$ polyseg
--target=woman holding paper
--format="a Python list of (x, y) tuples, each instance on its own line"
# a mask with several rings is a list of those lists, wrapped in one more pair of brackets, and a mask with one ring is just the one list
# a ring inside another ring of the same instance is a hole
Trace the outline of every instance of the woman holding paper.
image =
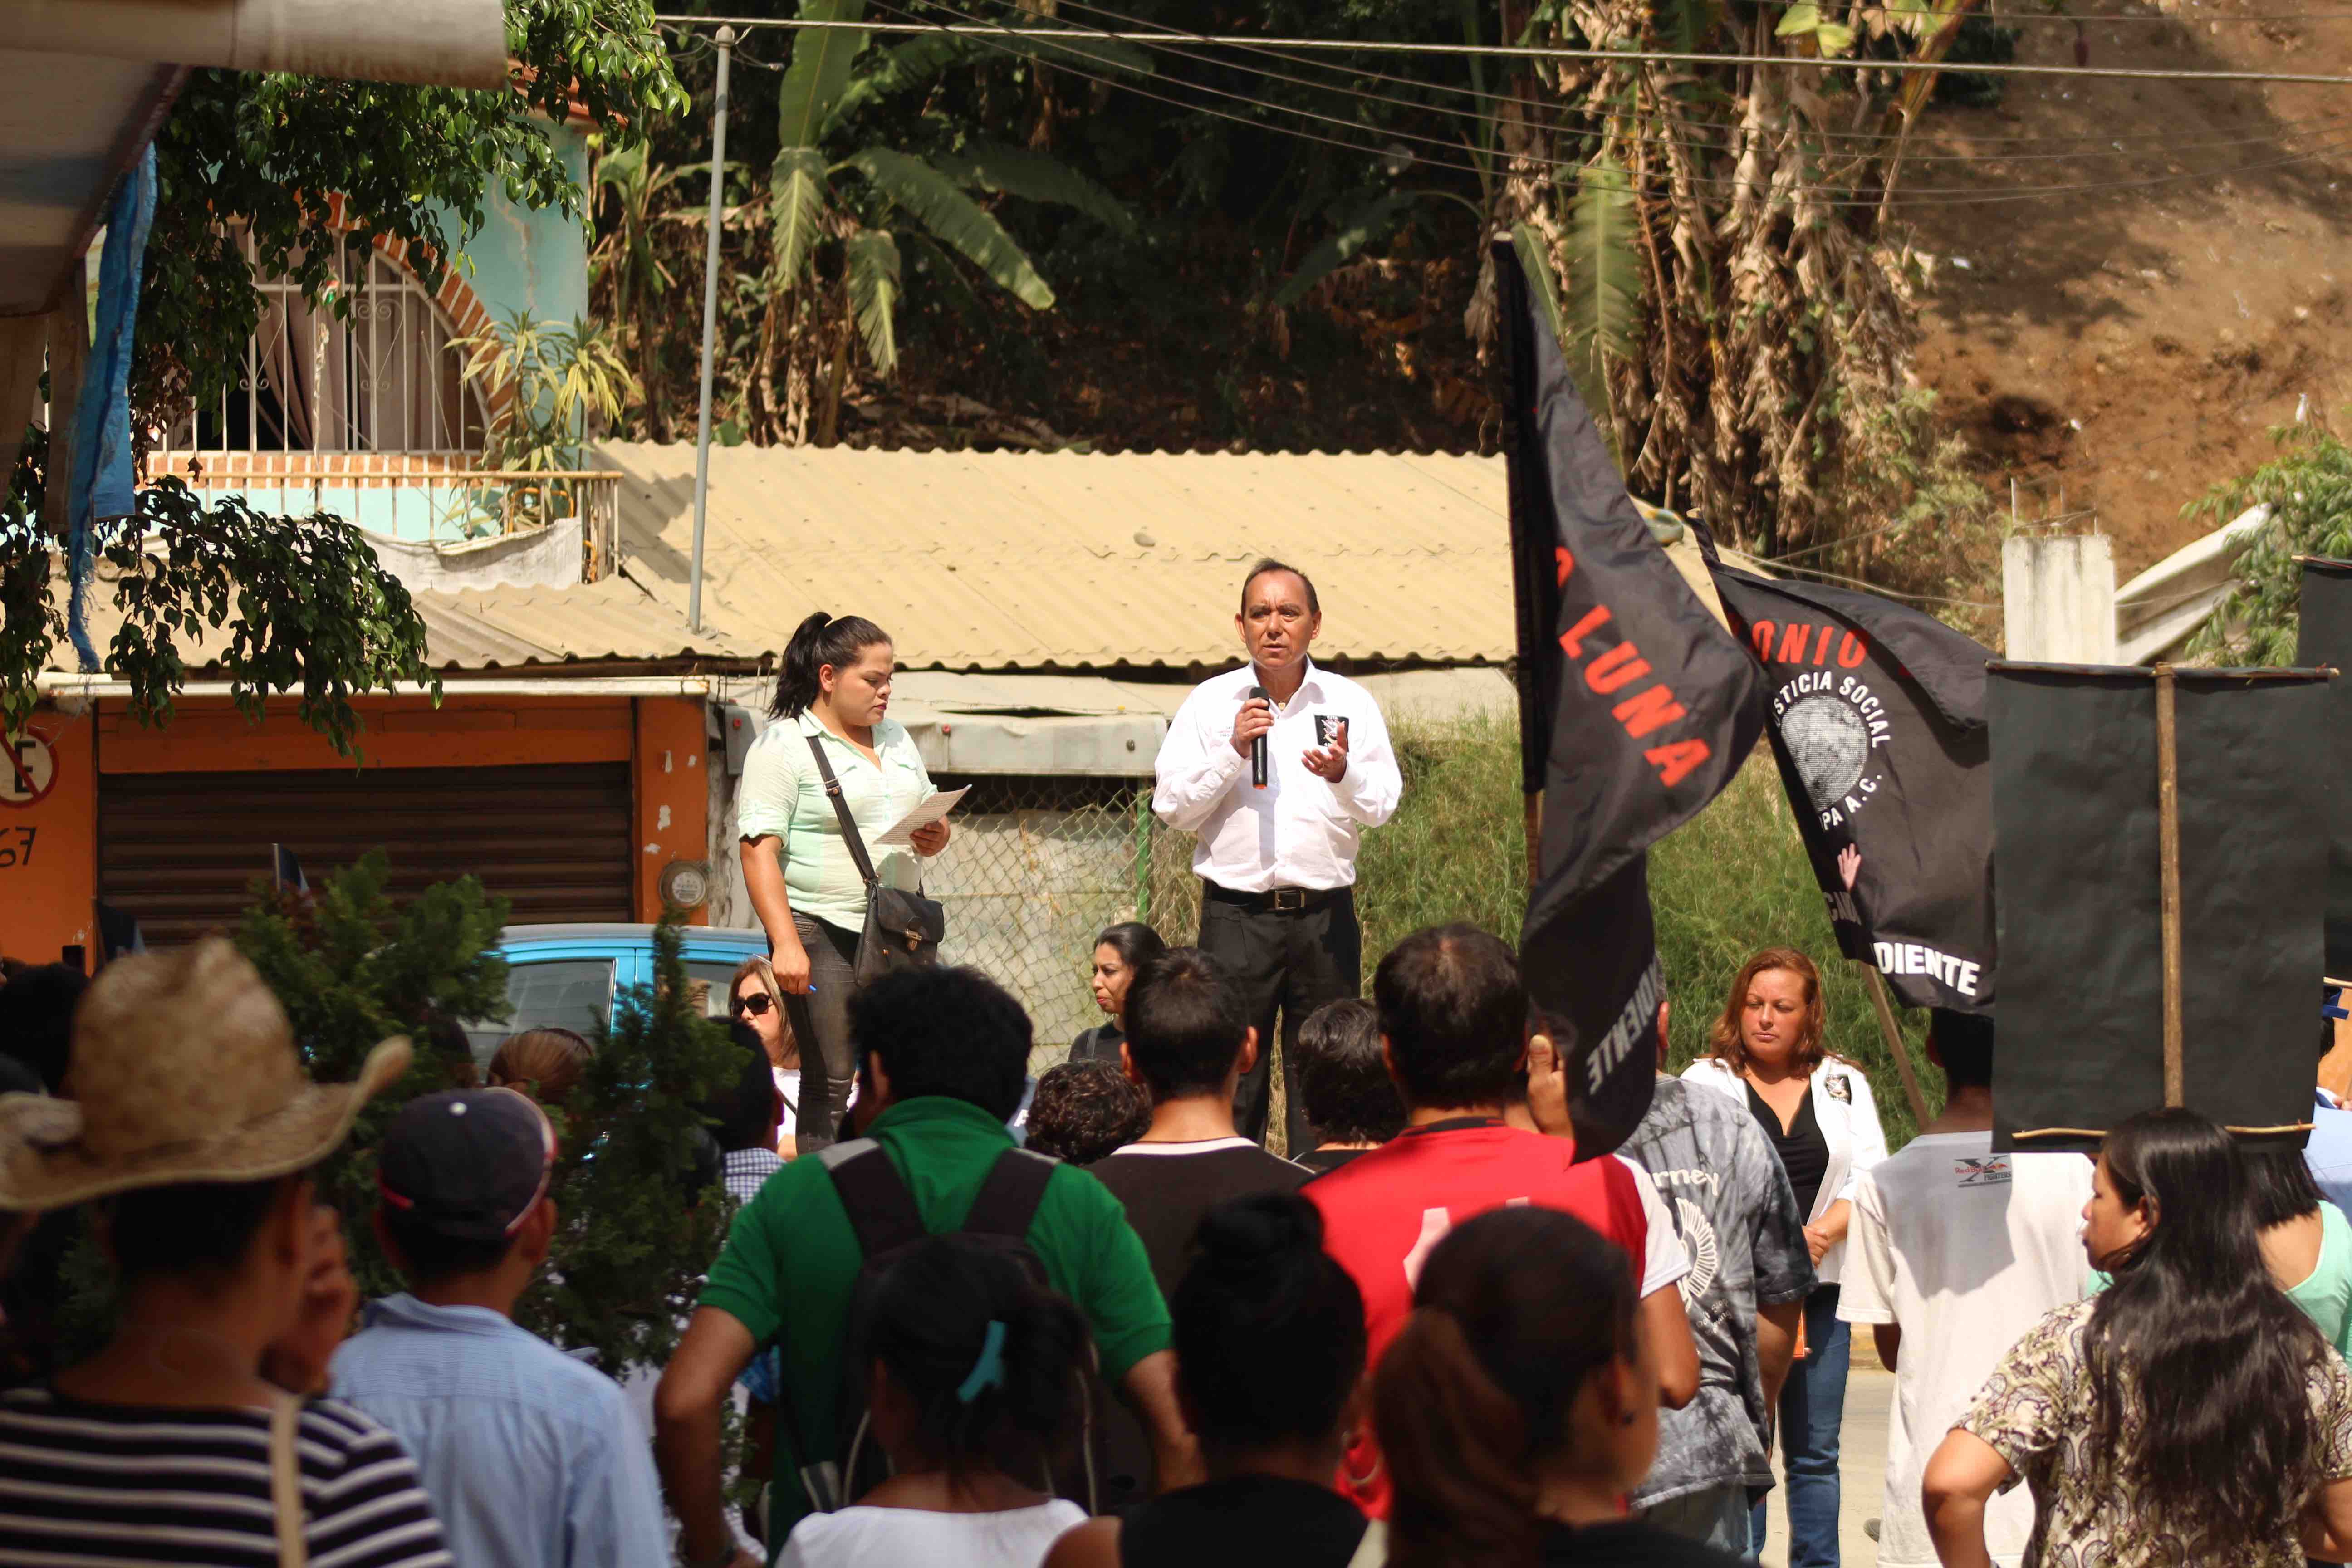
[(879, 842), (889, 829), (935, 792), (920, 756), (903, 726), (887, 717), (895, 653), (887, 633), (866, 618), (814, 614), (800, 623), (784, 651), (770, 725), (747, 754), (738, 796), (738, 826), (747, 892), (771, 943), (772, 967), (803, 1052), (803, 1097), (796, 1138), (801, 1153), (830, 1145), (846, 1108), (856, 1068), (848, 1036), (847, 1006), (867, 904), (866, 888), (824, 784), (824, 771), (831, 770), (883, 886), (912, 891), (920, 884), (919, 858), (940, 854), (951, 836), (946, 820), (916, 827), (906, 848)]

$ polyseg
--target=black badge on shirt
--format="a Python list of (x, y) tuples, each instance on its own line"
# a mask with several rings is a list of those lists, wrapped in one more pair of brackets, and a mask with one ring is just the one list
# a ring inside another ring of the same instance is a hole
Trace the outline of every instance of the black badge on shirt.
[(1647, 1108), (1655, 1069), (1655, 1014), (1663, 988), (1645, 878), (1645, 848), (1694, 815), (1730, 782), (1762, 727), (1757, 668), (1684, 581), (1635, 510), (1605, 443), (1575, 391), (1550, 321), (1510, 245), (1495, 249), (1510, 383), (1505, 424), (1518, 638), (1524, 792), (1543, 796), (1539, 861), (1524, 928), (1521, 968), (1540, 1021), (1565, 1052), (1580, 1158), (1611, 1152), (1629, 1135)]
[(1994, 996), (1991, 784), (1985, 708), (1986, 648), (1920, 611), (1871, 595), (1824, 584), (1765, 579), (1722, 563), (1703, 525), (1693, 522), (1730, 625), (1765, 671), (1768, 735), (1843, 955), (1879, 969), (1904, 1005), (1989, 1014)]

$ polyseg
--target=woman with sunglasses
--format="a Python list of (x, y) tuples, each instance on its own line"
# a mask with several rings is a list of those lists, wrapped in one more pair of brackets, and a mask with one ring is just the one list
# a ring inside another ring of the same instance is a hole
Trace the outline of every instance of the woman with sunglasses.
[(778, 1152), (789, 1158), (794, 1147), (802, 1079), (799, 1045), (775, 984), (768, 957), (754, 954), (739, 965), (731, 981), (728, 1009), (730, 1019), (748, 1025), (756, 1035), (768, 1058), (782, 1106), (777, 1142)]

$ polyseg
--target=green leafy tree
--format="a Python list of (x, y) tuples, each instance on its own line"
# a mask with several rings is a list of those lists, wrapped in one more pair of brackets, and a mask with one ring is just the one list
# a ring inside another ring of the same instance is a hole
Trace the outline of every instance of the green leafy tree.
[[(697, 1281), (716, 1255), (732, 1208), (719, 1187), (696, 1192), (692, 1173), (705, 1123), (694, 1110), (731, 1071), (727, 1034), (693, 1009), (675, 920), (656, 930), (656, 985), (622, 994), (588, 1074), (570, 1102), (547, 1108), (559, 1131), (560, 1154), (550, 1189), (561, 1217), (552, 1262), (517, 1305), (518, 1322), (567, 1348), (592, 1349), (607, 1373), (667, 1358)], [(235, 940), (280, 999), (315, 1079), (349, 1082), (381, 1039), (405, 1034), (415, 1053), (409, 1072), (362, 1110), (350, 1137), (316, 1172), (320, 1199), (341, 1211), (353, 1273), (366, 1299), (404, 1288), (373, 1236), (378, 1149), (399, 1108), (416, 1096), (474, 1083), (478, 1071), (459, 1023), (506, 1016), (506, 963), (494, 950), (509, 907), (470, 877), (430, 887), (404, 902), (388, 894), (389, 867), (380, 849), (327, 878), (311, 895), (293, 895), (262, 886)], [(84, 1353), (103, 1340), (110, 1310), (106, 1268), (86, 1242), (69, 1268), (67, 1353)]]
[[(730, 1069), (727, 1035), (692, 1008), (677, 923), (656, 929), (655, 987), (623, 994), (582, 1085), (567, 1103), (549, 1107), (562, 1146), (551, 1189), (562, 1221), (552, 1264), (518, 1306), (518, 1321), (569, 1348), (594, 1348), (605, 1371), (667, 1357), (693, 1284), (716, 1255), (729, 1211), (722, 1191), (693, 1192), (694, 1154), (705, 1124), (692, 1108), (716, 1089)], [(236, 938), (287, 1007), (315, 1078), (349, 1080), (381, 1038), (405, 1033), (416, 1052), (409, 1074), (364, 1110), (352, 1137), (320, 1173), (321, 1194), (343, 1213), (355, 1273), (368, 1297), (402, 1288), (364, 1221), (375, 1205), (375, 1154), (393, 1115), (415, 1096), (474, 1082), (477, 1067), (458, 1024), (506, 1016), (506, 963), (493, 951), (509, 908), (470, 877), (431, 887), (404, 903), (390, 898), (386, 860), (380, 850), (327, 879), (313, 896), (266, 891)]]
[[(440, 688), (426, 661), (426, 629), (404, 585), (382, 568), (360, 530), (335, 517), (280, 518), (257, 513), (237, 495), (208, 504), (175, 479), (140, 491), (138, 514), (97, 524), (92, 596), (112, 598), (121, 625), (101, 654), (107, 670), (131, 684), (131, 711), (144, 723), (167, 723), (195, 645), (207, 638), (242, 712), (258, 721), (269, 693), (296, 690), (298, 716), (350, 756), (357, 756), (361, 724), (352, 700), (365, 690), (407, 681)], [(0, 521), (0, 731), (19, 726), (38, 700), (37, 678), (66, 644), (67, 594), (49, 537), (20, 510)]]
[[(165, 426), (189, 405), (215, 399), (236, 369), (261, 312), (256, 269), (299, 282), (308, 300), (348, 310), (349, 298), (333, 290), (339, 248), (363, 253), (378, 240), (405, 242), (409, 264), (431, 290), (485, 223), (491, 197), (585, 216), (586, 194), (567, 169), (553, 131), (578, 104), (615, 148), (686, 107), (646, 0), (506, 0), (511, 85), (492, 92), (217, 70), (194, 71), (157, 137), (159, 194), (143, 277), (134, 400), (149, 425)], [(340, 225), (327, 202), (341, 195)]]
[[(863, 28), (824, 27), (800, 30), (780, 89), (777, 150), (771, 176), (772, 266), (768, 282), (772, 298), (809, 302), (808, 316), (852, 322), (874, 374), (887, 379), (898, 368), (898, 310), (906, 285), (905, 250), (919, 247), (947, 274), (951, 251), (1033, 310), (1051, 310), (1055, 295), (1029, 255), (974, 192), (1069, 207), (1130, 233), (1133, 217), (1109, 193), (1053, 156), (973, 138), (952, 137), (926, 155), (879, 141), (839, 155), (829, 150), (848, 139), (861, 110), (893, 98), (929, 89), (953, 66), (971, 60), (983, 46), (964, 36), (918, 37), (884, 53), (871, 71), (853, 75), (870, 37)], [(851, 333), (834, 329), (821, 430), (829, 437), (845, 385)], [(863, 19), (866, 0), (804, 0), (800, 15), (813, 20), (855, 22)], [(1087, 59), (1113, 68), (1147, 71), (1150, 63), (1129, 49), (1097, 41), (1083, 45)], [(821, 330), (804, 335), (822, 353)], [(814, 376), (803, 375), (793, 384), (813, 387)]]
[(2190, 639), (2189, 654), (2235, 664), (2286, 667), (2296, 660), (2301, 580), (2298, 554), (2352, 559), (2352, 449), (2318, 423), (2280, 426), (2272, 432), (2281, 454), (2249, 475), (2220, 484), (2182, 511), (2218, 529), (2252, 507), (2263, 506), (2270, 512), (2237, 564), (2233, 587)]
[[(215, 398), (240, 364), (262, 309), (256, 270), (293, 279), (310, 302), (347, 311), (352, 297), (335, 287), (338, 252), (398, 240), (427, 289), (436, 289), (484, 222), (492, 196), (585, 216), (585, 195), (564, 163), (553, 130), (577, 105), (621, 146), (685, 106), (646, 0), (506, 0), (510, 84), (487, 92), (210, 69), (191, 72), (156, 138), (159, 199), (145, 258), (131, 397), (135, 436), (173, 426), (193, 405)], [(349, 698), (395, 680), (426, 679), (423, 622), (355, 531), (331, 518), (266, 520), (233, 498), (206, 508), (181, 490), (145, 491), (136, 518), (110, 528), (100, 542), (127, 620), (106, 661), (108, 671), (132, 683), (132, 710), (150, 721), (166, 717), (184, 678), (184, 641), (205, 625), (232, 634), (224, 662), (241, 708), (257, 717), (268, 694), (299, 689), (298, 713), (350, 754), (357, 728)], [(67, 579), (52, 552), (58, 519), (37, 532), (26, 517), (43, 487), (47, 442), (33, 441), (0, 498), (0, 592), (7, 616), (0, 641), (0, 728), (22, 721), (63, 633)]]

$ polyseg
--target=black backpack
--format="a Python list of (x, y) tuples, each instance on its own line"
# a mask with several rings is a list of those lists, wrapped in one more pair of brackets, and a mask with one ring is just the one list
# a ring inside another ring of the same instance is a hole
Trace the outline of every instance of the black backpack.
[[(870, 1437), (861, 1346), (875, 1291), (882, 1276), (908, 1250), (933, 1235), (925, 1227), (910, 1188), (881, 1145), (869, 1138), (831, 1145), (817, 1155), (826, 1169), (859, 1243), (863, 1261), (854, 1282), (838, 1358), (843, 1379), (835, 1399), (835, 1428), (829, 1444), (814, 1450), (797, 1432), (789, 1390), (780, 1390), (779, 1418), (790, 1424), (803, 1486), (814, 1512), (834, 1512), (859, 1498), (890, 1475), (886, 1458)], [(1026, 1234), (1059, 1160), (1014, 1147), (998, 1155), (957, 1233), (975, 1237), (1013, 1258), (1041, 1288), (1052, 1289), (1043, 1265), (1027, 1243)], [(1084, 1420), (1077, 1476), (1039, 1478), (1045, 1490), (1066, 1497), (1094, 1513), (1097, 1382), (1090, 1349), (1088, 1364), (1077, 1373)]]

